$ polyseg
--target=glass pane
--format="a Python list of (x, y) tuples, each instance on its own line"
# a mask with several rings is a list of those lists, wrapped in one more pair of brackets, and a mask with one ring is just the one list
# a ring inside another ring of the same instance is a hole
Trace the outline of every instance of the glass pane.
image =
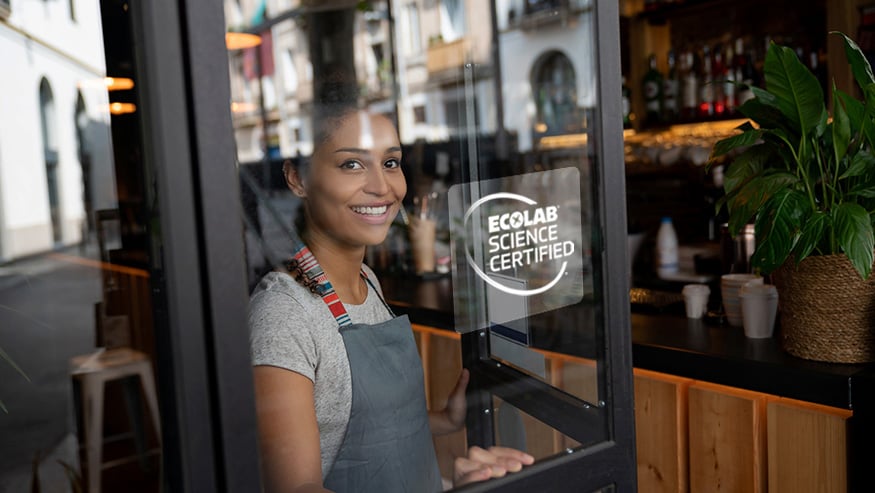
[[(268, 388), (269, 373), (292, 382), (302, 376), (315, 393), (305, 410), (315, 412), (320, 438), (322, 474), (327, 476), (340, 456), (341, 435), (333, 430), (327, 407), (351, 408), (354, 404), (355, 357), (347, 345), (324, 347), (322, 337), (309, 335), (316, 325), (329, 329), (344, 322), (308, 289), (326, 289), (325, 276), (353, 323), (373, 320), (362, 312), (371, 298), (338, 269), (337, 251), (347, 252), (350, 266), (363, 259), (369, 279), (378, 281), (385, 299), (395, 314), (407, 313), (411, 318), (424, 378), (425, 405), (432, 411), (443, 410), (462, 370), (463, 336), (489, 330), (489, 357), (515, 372), (510, 387), (550, 393), (545, 402), (566, 405), (568, 425), (544, 422), (533, 408), (520, 411), (546, 428), (537, 430), (563, 447), (536, 455), (543, 461), (569, 447), (591, 444), (606, 437), (604, 386), (598, 379), (603, 356), (599, 259), (594, 253), (601, 237), (594, 180), (597, 169), (593, 124), (599, 106), (595, 86), (593, 11), (590, 1), (532, 2), (483, 2), (407, 0), (360, 2), (359, 6), (311, 8), (308, 2), (225, 2), (229, 39), (255, 33), (254, 45), (229, 51), (231, 102), (243, 203), (251, 299), (250, 328), (260, 422), (264, 430), (279, 424), (266, 411), (273, 406), (301, 406), (301, 402), (282, 398), (292, 387)], [(401, 159), (405, 190), (395, 189), (391, 177), (379, 192), (372, 163), (384, 167), (395, 154), (379, 147), (381, 127), (389, 122)], [(435, 438), (437, 462), (445, 485), (451, 480), (453, 459), (466, 452), (466, 432), (458, 430)], [(263, 432), (262, 455), (269, 481), (285, 464), (274, 433)], [(348, 361), (349, 373), (333, 374), (325, 368), (325, 357)], [(309, 259), (295, 254), (304, 243), (322, 267), (308, 275)], [(552, 437), (588, 428), (588, 432), (554, 441)], [(337, 103), (357, 110), (335, 114)], [(476, 399), (468, 398), (469, 412), (478, 412)], [(351, 173), (327, 172), (330, 163)], [(373, 149), (385, 153), (371, 163)], [(587, 411), (585, 420), (573, 413)]]
[(15, 76), (1, 78), (0, 91), (9, 96), (0, 103), (0, 347), (0, 398), (5, 406), (0, 416), (0, 491), (70, 491), (159, 491), (161, 457), (159, 403), (163, 393), (155, 387), (156, 355), (153, 312), (153, 260), (149, 247), (157, 222), (149, 222), (149, 194), (139, 133), (138, 87), (126, 4), (120, 1), (90, 2), (71, 2), (6, 2), (0, 6), (0, 49), (4, 71)]

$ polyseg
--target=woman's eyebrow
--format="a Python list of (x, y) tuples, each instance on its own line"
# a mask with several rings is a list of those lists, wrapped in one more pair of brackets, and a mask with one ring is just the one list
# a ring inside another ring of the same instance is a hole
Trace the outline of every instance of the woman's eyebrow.
[[(339, 148), (334, 151), (334, 153), (344, 153), (367, 154), (371, 152), (366, 149), (349, 147), (348, 147), (343, 148)], [(401, 152), (402, 148), (399, 146), (394, 146), (386, 149), (385, 153)]]
[(339, 148), (334, 151), (334, 153), (349, 153), (362, 154), (366, 154), (369, 152), (365, 149), (359, 148)]

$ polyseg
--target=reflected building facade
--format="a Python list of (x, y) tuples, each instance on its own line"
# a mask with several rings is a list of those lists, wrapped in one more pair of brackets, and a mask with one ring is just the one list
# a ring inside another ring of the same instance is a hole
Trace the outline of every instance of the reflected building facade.
[(109, 111), (100, 14), (96, 6), (73, 2), (35, 2), (6, 0), (0, 3), (0, 45), (6, 77), (0, 78), (0, 114), (5, 115), (0, 121), (0, 263), (34, 254), (82, 242), (94, 228), (93, 211), (116, 205), (109, 130)]
[[(363, 103), (373, 112), (397, 115), (401, 143), (444, 142), (470, 135), (495, 136), (500, 124), (513, 138), (515, 150), (525, 152), (535, 149), (541, 137), (580, 133), (585, 127), (585, 109), (595, 106), (595, 69), (591, 56), (591, 3), (587, 0), (528, 1), (516, 0), (497, 2), (493, 11), (488, 2), (410, 0), (367, 2), (367, 8), (357, 10), (350, 24), (355, 74)], [(307, 154), (312, 150), (311, 114), (313, 73), (307, 16), (298, 14), (307, 3), (290, 0), (226, 0), (225, 8), (228, 30), (261, 34), (262, 46), (229, 53), (229, 59), (238, 156), (241, 163), (260, 161), (266, 152), (271, 160)], [(496, 101), (496, 73), (506, 86), (501, 101)], [(261, 128), (268, 128), (266, 141)]]

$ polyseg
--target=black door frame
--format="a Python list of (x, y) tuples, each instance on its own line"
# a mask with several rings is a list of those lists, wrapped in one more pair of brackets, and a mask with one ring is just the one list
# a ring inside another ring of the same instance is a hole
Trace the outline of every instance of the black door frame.
[(152, 175), (147, 183), (155, 195), (161, 233), (152, 232), (153, 293), (162, 312), (156, 318), (156, 346), (159, 362), (158, 374), (162, 400), (164, 485), (168, 491), (260, 491), (260, 480), (253, 387), (246, 316), (248, 300), (241, 211), (231, 116), (224, 18), (222, 3), (211, 0), (155, 0), (129, 3), (139, 87), (144, 160)]

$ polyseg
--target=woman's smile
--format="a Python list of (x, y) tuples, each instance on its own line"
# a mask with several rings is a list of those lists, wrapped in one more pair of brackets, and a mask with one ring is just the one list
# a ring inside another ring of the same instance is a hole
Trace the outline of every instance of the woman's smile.
[(390, 207), (391, 204), (381, 204), (383, 205), (360, 206), (354, 206), (350, 209), (359, 216), (362, 220), (370, 224), (379, 225), (384, 223), (388, 220), (392, 219), (389, 214), (393, 207)]

